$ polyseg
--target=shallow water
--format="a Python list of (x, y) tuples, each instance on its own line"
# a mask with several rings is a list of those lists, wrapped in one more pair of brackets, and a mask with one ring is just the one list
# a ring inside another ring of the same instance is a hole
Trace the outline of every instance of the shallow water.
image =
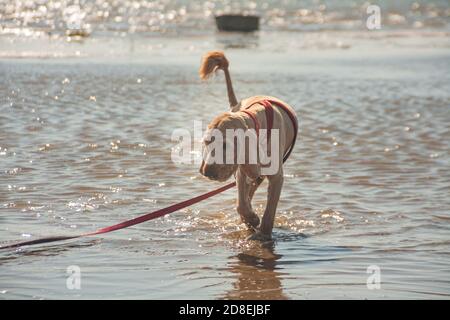
[[(206, 123), (228, 106), (221, 75), (206, 84), (199, 82), (197, 72), (200, 55), (211, 48), (227, 48), (238, 98), (267, 93), (292, 104), (300, 119), (299, 141), (285, 168), (285, 182), (277, 213), (273, 244), (261, 244), (244, 241), (248, 234), (235, 211), (235, 190), (231, 190), (203, 202), (160, 219), (99, 237), (0, 252), (0, 297), (27, 299), (130, 298), (161, 299), (170, 298), (217, 299), (401, 298), (448, 299), (450, 295), (450, 226), (449, 175), (450, 97), (449, 34), (443, 31), (407, 32), (345, 32), (297, 33), (264, 31), (256, 35), (210, 35), (176, 38), (130, 39), (88, 39), (78, 44), (55, 40), (43, 46), (42, 39), (1, 37), (0, 84), (0, 241), (25, 240), (50, 235), (73, 234), (107, 226), (203, 193), (221, 185), (201, 178), (196, 165), (177, 166), (170, 160), (172, 131), (177, 128), (193, 129), (193, 119)], [(67, 268), (73, 265), (81, 267), (81, 291), (66, 288)], [(366, 285), (368, 266), (379, 266), (381, 273), (381, 289), (369, 290)], [(255, 206), (260, 215), (265, 206), (265, 182), (256, 195)]]
[[(201, 0), (197, 1), (181, 0), (139, 0), (127, 1), (87, 0), (21, 1), (0, 1), (0, 34), (10, 34), (22, 36), (40, 36), (44, 35), (57, 36), (64, 35), (67, 30), (83, 30), (82, 34), (86, 33), (101, 37), (110, 36), (126, 36), (130, 34), (143, 34), (148, 37), (158, 33), (168, 36), (181, 35), (201, 35), (214, 33), (215, 29), (212, 25), (215, 15), (226, 13), (255, 14), (260, 16), (262, 30), (293, 31), (353, 30), (364, 28), (369, 3), (363, 0), (306, 0), (302, 1), (290, 0), (278, 1), (274, 0), (258, 1), (222, 0), (213, 1)], [(450, 13), (448, 0), (396, 0), (378, 0), (375, 4), (379, 7), (382, 14), (383, 28), (396, 29), (411, 28), (415, 29), (446, 28), (450, 26)]]

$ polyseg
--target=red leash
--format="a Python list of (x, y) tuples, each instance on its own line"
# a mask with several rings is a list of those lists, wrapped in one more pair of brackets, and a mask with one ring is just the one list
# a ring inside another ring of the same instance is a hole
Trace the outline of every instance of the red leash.
[[(96, 230), (92, 232), (71, 236), (57, 236), (49, 237), (3, 245), (0, 249), (6, 249), (51, 242), (66, 240), (90, 236), (102, 234), (111, 232), (125, 228), (151, 220), (155, 219), (187, 207), (216, 195), (229, 189), (237, 185), (235, 181), (231, 183), (219, 188), (201, 195), (178, 203), (143, 215), (133, 219), (128, 220), (118, 224)], [(297, 120), (294, 114), (292, 114), (288, 108), (279, 102), (271, 100), (264, 100), (260, 101), (266, 109), (266, 112), (268, 124), (268, 129), (271, 130), (273, 122), (273, 112), (271, 103), (281, 107), (289, 116), (294, 126), (295, 134), (293, 141), (288, 152), (284, 155), (283, 162), (285, 162), (289, 156), (294, 146), (296, 139), (298, 128)], [(256, 130), (259, 131), (259, 124), (255, 116), (251, 113), (245, 110), (244, 110), (252, 119), (255, 123)]]
[(0, 249), (6, 249), (51, 242), (66, 240), (102, 234), (107, 233), (125, 228), (151, 220), (155, 219), (187, 207), (209, 198), (229, 189), (235, 186), (236, 182), (231, 183), (219, 188), (201, 195), (155, 211), (123, 222), (118, 224), (96, 230), (92, 232), (71, 236), (58, 236), (42, 238), (28, 241), (19, 242), (8, 245), (0, 246)]

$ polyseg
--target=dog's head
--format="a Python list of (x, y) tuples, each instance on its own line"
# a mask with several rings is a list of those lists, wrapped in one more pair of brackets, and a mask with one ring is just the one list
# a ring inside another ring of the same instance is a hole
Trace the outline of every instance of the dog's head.
[[(208, 129), (203, 139), (203, 160), (200, 169), (200, 173), (204, 176), (212, 180), (221, 181), (225, 181), (231, 177), (236, 171), (238, 167), (236, 153), (236, 145), (234, 142), (226, 141), (226, 130), (229, 129), (246, 129), (245, 123), (242, 117), (235, 113), (230, 112), (226, 112), (216, 117), (208, 126)], [(231, 162), (226, 157), (228, 150), (227, 148), (235, 148), (232, 154), (234, 158)], [(221, 152), (218, 152), (220, 147), (222, 148)], [(216, 140), (220, 134), (221, 138)], [(222, 161), (216, 161), (220, 159)]]

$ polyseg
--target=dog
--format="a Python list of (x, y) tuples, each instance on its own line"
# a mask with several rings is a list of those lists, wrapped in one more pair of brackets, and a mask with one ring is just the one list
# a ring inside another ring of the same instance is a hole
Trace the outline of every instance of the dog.
[[(215, 71), (223, 70), (225, 77), (230, 110), (215, 117), (208, 126), (208, 130), (219, 130), (225, 136), (228, 129), (238, 129), (247, 130), (252, 129), (256, 131), (266, 130), (272, 132), (276, 129), (278, 130), (278, 139), (270, 143), (270, 153), (277, 152), (278, 159), (286, 160), (292, 150), (297, 136), (298, 124), (297, 117), (293, 108), (284, 102), (274, 97), (268, 96), (253, 96), (238, 102), (234, 92), (229, 69), (229, 62), (223, 52), (217, 51), (208, 52), (203, 58), (199, 72), (201, 80), (209, 78)], [(235, 174), (238, 189), (237, 210), (243, 222), (254, 232), (248, 239), (252, 240), (269, 241), (272, 237), (272, 232), (277, 206), (279, 201), (283, 183), (283, 161), (279, 161), (275, 171), (271, 174), (263, 175), (262, 172), (265, 166), (261, 162), (259, 156), (256, 163), (249, 163), (247, 155), (244, 163), (212, 163), (204, 160), (212, 156), (212, 151), (208, 151), (208, 145), (212, 140), (203, 139), (204, 156), (200, 169), (200, 174), (212, 180), (225, 181)], [(268, 191), (266, 207), (261, 221), (252, 208), (251, 202), (255, 192), (266, 177), (268, 181)], [(242, 150), (233, 145), (235, 153), (242, 152)], [(275, 141), (278, 148), (271, 148)], [(245, 143), (245, 152), (250, 147)], [(266, 139), (275, 139), (269, 135)], [(263, 139), (262, 135), (258, 139)], [(224, 142), (224, 151), (226, 146)]]

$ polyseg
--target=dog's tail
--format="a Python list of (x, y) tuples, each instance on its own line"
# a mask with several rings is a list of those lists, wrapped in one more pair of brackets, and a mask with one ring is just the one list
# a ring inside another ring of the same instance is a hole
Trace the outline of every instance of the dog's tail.
[(210, 51), (204, 55), (200, 68), (199, 73), (202, 80), (206, 79), (215, 71), (219, 69), (224, 70), (227, 88), (228, 97), (230, 106), (233, 112), (238, 106), (238, 102), (233, 89), (231, 78), (228, 68), (229, 67), (229, 63), (223, 52), (219, 51)]
[(203, 80), (207, 79), (213, 72), (219, 69), (225, 70), (229, 67), (229, 63), (223, 52), (219, 51), (210, 51), (204, 55), (202, 61), (199, 72), (200, 78)]

